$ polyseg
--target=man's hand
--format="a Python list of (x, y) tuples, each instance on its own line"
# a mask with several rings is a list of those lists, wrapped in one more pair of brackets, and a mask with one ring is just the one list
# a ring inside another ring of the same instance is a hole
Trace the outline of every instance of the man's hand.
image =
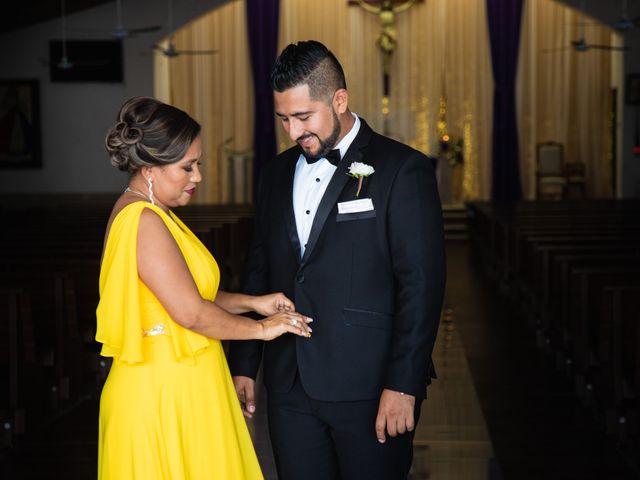
[(386, 439), (385, 430), (391, 437), (395, 437), (399, 434), (403, 434), (414, 429), (414, 417), (415, 397), (408, 394), (402, 394), (396, 391), (384, 389), (380, 399), (379, 408), (375, 426), (377, 439), (381, 443), (385, 443)]
[(255, 411), (255, 380), (249, 377), (241, 376), (232, 377), (236, 392), (240, 401), (243, 413), (248, 418), (252, 418)]

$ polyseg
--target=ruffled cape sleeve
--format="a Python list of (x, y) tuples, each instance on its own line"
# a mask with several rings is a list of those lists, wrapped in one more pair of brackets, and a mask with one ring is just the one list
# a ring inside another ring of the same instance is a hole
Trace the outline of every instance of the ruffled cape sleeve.
[[(131, 364), (144, 362), (142, 343), (142, 329), (140, 299), (141, 282), (137, 270), (137, 236), (140, 217), (144, 208), (151, 208), (161, 217), (175, 238), (177, 225), (157, 207), (144, 202), (135, 202), (125, 207), (114, 219), (109, 233), (102, 263), (99, 285), (100, 299), (97, 309), (97, 325), (96, 340), (102, 344), (101, 356), (113, 357), (120, 361)], [(192, 361), (195, 354), (209, 345), (208, 338), (184, 328), (174, 322), (166, 315), (168, 332), (171, 337), (176, 357), (180, 361)], [(178, 242), (179, 246), (184, 253), (182, 245)]]

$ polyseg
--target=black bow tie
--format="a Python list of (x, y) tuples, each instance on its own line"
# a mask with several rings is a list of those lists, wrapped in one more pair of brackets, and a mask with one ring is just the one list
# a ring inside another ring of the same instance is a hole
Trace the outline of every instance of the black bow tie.
[(334, 149), (329, 152), (321, 157), (309, 157), (303, 150), (303, 154), (308, 164), (312, 164), (321, 159), (322, 158), (326, 158), (329, 162), (335, 166), (337, 166), (340, 161), (341, 157), (339, 149)]

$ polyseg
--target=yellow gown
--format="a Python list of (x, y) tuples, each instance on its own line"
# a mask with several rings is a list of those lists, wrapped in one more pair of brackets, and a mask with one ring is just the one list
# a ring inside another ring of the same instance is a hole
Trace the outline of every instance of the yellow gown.
[(180, 326), (172, 320), (158, 300), (138, 277), (136, 255), (138, 224), (143, 209), (148, 208), (156, 212), (163, 220), (179, 246), (202, 297), (213, 301), (219, 285), (219, 269), (213, 257), (192, 232), (172, 213), (168, 215), (158, 207), (141, 201), (126, 206), (114, 219), (106, 244), (100, 276), (100, 300), (97, 310), (97, 341), (103, 343), (101, 354), (113, 358), (113, 363), (102, 392), (100, 404), (98, 479), (103, 480), (238, 480), (263, 478), (246, 424), (234, 388), (220, 341), (207, 338)]

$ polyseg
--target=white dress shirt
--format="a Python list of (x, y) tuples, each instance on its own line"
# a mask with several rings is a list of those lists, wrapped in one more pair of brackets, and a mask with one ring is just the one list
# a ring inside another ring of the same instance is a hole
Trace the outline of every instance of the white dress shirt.
[[(323, 157), (312, 164), (308, 164), (302, 153), (297, 162), (293, 185), (293, 205), (298, 236), (301, 249), (301, 256), (303, 256), (309, 237), (314, 218), (321, 200), (331, 179), (337, 168)], [(347, 150), (358, 133), (361, 123), (357, 115), (352, 112), (355, 122), (351, 129), (333, 149), (340, 149), (340, 157), (343, 158)]]

